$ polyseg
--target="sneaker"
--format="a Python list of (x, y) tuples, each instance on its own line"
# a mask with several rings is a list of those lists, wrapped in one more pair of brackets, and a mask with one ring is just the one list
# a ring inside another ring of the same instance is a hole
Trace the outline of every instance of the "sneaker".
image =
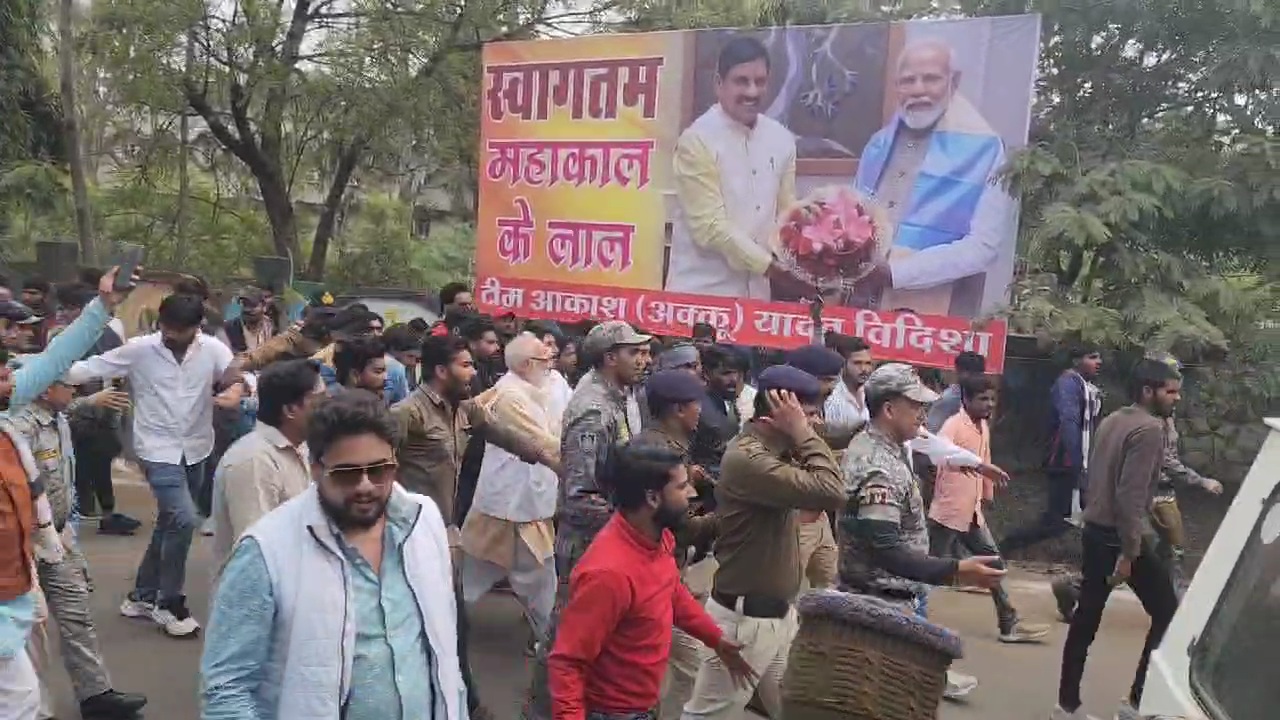
[(207, 537), (213, 537), (215, 530), (215, 523), (211, 516), (205, 519), (200, 528), (200, 535)]
[(89, 511), (81, 511), (78, 513), (79, 517), (82, 521), (88, 521), (92, 522), (102, 519), (102, 515), (94, 509)]
[(131, 535), (136, 531), (140, 524), (135, 521), (131, 521), (138, 524), (131, 524), (127, 521), (133, 519), (115, 515), (111, 515), (102, 518), (98, 524), (98, 533), (108, 535), (117, 535), (126, 536)]
[(1114, 720), (1179, 720), (1173, 716), (1161, 715), (1142, 715), (1127, 699), (1122, 701), (1114, 716)]
[(1050, 720), (1099, 720), (1097, 717), (1086, 713), (1082, 707), (1070, 712), (1066, 711), (1060, 706), (1056, 706), (1050, 716)]
[(1009, 632), (1001, 632), (999, 636), (1000, 642), (1010, 644), (1038, 643), (1049, 634), (1050, 629), (1048, 625), (1028, 623), (1018, 621)]
[(947, 681), (946, 687), (944, 691), (944, 698), (948, 700), (959, 700), (967, 696), (979, 685), (978, 678), (954, 671), (948, 670), (946, 675)]
[(129, 693), (121, 693), (114, 690), (109, 690), (103, 693), (87, 698), (80, 703), (80, 715), (86, 720), (126, 720), (135, 716), (147, 703), (147, 699), (144, 695)]
[(200, 626), (187, 609), (185, 603), (185, 596), (178, 596), (154, 607), (151, 618), (168, 635), (172, 637), (189, 637), (194, 636), (200, 631)]
[(122, 513), (116, 512), (112, 512), (110, 515), (113, 521), (123, 526), (135, 529), (141, 527), (142, 522), (132, 517)]
[(154, 602), (138, 599), (134, 593), (130, 593), (121, 604), (120, 611), (121, 615), (128, 618), (140, 619), (151, 618), (155, 608)]

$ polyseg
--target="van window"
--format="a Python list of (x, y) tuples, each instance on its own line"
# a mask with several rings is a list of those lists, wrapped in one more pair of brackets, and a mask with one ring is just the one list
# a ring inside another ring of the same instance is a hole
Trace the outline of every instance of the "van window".
[(1214, 720), (1273, 720), (1280, 705), (1280, 683), (1275, 682), (1276, 668), (1280, 666), (1280, 569), (1280, 487), (1266, 502), (1257, 522), (1204, 630), (1191, 649), (1191, 684), (1199, 700)]

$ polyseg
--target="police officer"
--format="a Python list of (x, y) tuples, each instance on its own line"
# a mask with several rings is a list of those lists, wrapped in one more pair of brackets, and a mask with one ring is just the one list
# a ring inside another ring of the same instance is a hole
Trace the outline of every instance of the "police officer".
[[(855, 437), (846, 450), (842, 469), (849, 497), (841, 515), (839, 572), (842, 590), (871, 595), (899, 604), (909, 613), (931, 585), (961, 585), (991, 588), (997, 585), (1005, 573), (999, 557), (972, 557), (961, 560), (930, 557), (928, 533), (923, 498), (905, 443), (917, 437), (929, 404), (939, 396), (926, 387), (910, 365), (889, 362), (873, 371), (864, 385), (870, 421), (866, 431)], [(946, 696), (953, 699), (967, 695), (977, 684), (976, 678), (949, 671)]]
[(131, 718), (148, 702), (144, 695), (116, 692), (112, 687), (99, 645), (89, 603), (89, 586), (87, 565), (75, 539), (75, 521), (74, 460), (70, 428), (64, 412), (75, 402), (119, 410), (127, 408), (127, 395), (108, 389), (91, 396), (76, 399), (74, 387), (55, 381), (39, 398), (6, 416), (0, 416), (0, 427), (25, 441), (33, 454), (52, 511), (54, 527), (61, 535), (65, 553), (62, 562), (52, 563), (37, 559), (38, 582), (57, 624), (61, 639), (62, 658), (79, 702), (82, 716), (96, 718)]
[(633, 427), (628, 415), (627, 401), (632, 389), (641, 382), (650, 365), (650, 336), (638, 333), (625, 321), (607, 321), (593, 328), (582, 342), (582, 353), (591, 368), (578, 383), (564, 413), (561, 446), (563, 469), (555, 545), (556, 567), (559, 580), (556, 608), (553, 613), (549, 640), (538, 646), (524, 716), (528, 720), (551, 720), (551, 709), (546, 670), (546, 657), (554, 643), (554, 633), (560, 610), (567, 598), (571, 572), (593, 538), (608, 520), (612, 512), (608, 487), (599, 476), (611, 448), (629, 441), (641, 428)]

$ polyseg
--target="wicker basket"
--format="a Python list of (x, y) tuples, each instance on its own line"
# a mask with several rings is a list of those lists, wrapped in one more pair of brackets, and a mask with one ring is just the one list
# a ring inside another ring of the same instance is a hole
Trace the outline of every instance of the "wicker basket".
[(876, 599), (833, 591), (819, 591), (805, 595), (798, 604), (801, 619), (798, 635), (792, 645), (783, 685), (783, 720), (933, 720), (945, 689), (947, 668), (962, 654), (959, 639), (947, 629), (934, 626), (899, 607)]

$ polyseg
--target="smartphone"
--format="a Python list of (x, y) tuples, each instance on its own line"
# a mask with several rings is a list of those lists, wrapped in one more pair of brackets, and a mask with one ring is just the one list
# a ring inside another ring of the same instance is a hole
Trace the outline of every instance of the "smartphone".
[(119, 267), (115, 280), (114, 288), (118, 291), (124, 291), (134, 288), (132, 278), (137, 269), (142, 263), (145, 252), (145, 247), (139, 244), (122, 242), (117, 244), (116, 251), (116, 259), (112, 264)]

